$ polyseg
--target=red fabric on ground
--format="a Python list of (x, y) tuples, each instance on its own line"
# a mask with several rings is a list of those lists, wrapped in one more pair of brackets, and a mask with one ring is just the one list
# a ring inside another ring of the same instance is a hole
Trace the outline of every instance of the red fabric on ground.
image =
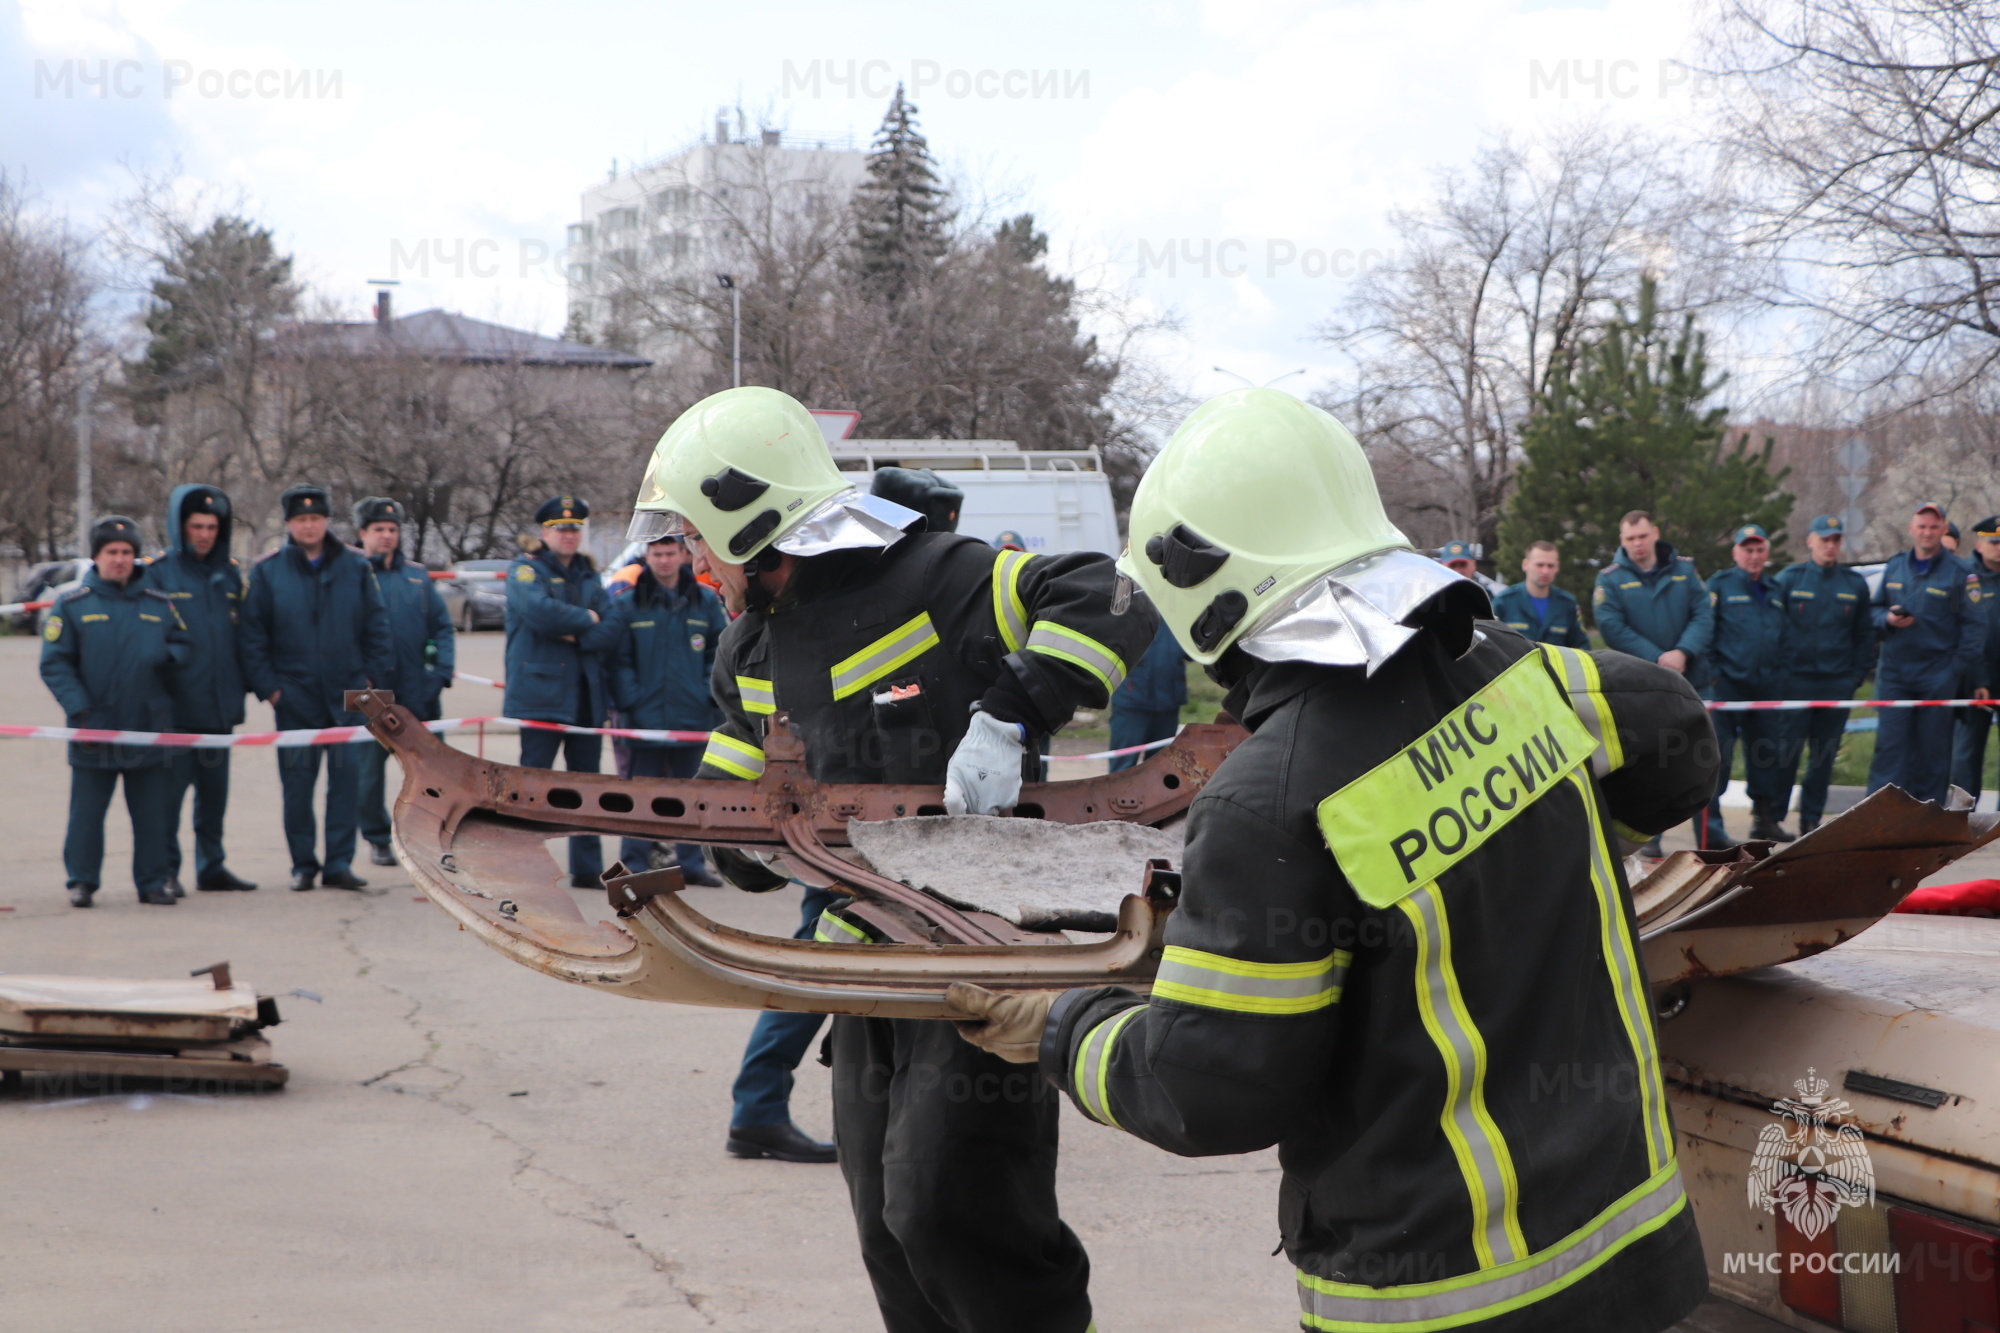
[(1991, 917), (2000, 917), (2000, 879), (1982, 879), (1953, 884), (1923, 887), (1910, 894), (1894, 911), (1901, 913)]

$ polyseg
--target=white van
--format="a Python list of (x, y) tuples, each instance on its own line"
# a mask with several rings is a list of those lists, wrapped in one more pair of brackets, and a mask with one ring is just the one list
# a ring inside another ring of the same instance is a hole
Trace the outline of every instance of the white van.
[(887, 466), (931, 469), (965, 493), (957, 531), (995, 545), (1010, 533), (1014, 544), (1035, 555), (1085, 551), (1117, 555), (1121, 548), (1110, 483), (1098, 450), (1022, 450), (1015, 441), (991, 440), (949, 441), (843, 439), (829, 443), (840, 470), (855, 474), (855, 484), (866, 492), (876, 469)]

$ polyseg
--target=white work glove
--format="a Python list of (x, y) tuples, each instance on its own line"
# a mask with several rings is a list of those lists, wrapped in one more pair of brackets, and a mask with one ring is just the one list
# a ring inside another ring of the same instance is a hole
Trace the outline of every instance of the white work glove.
[(950, 1007), (974, 1016), (973, 1021), (954, 1021), (954, 1025), (965, 1041), (1012, 1063), (1036, 1064), (1047, 1016), (1057, 992), (997, 993), (969, 983), (955, 982), (949, 986), (945, 996)]
[(944, 799), (948, 814), (994, 815), (1014, 808), (1020, 794), (1025, 732), (1019, 724), (1003, 722), (982, 711), (972, 714), (969, 728), (948, 763)]

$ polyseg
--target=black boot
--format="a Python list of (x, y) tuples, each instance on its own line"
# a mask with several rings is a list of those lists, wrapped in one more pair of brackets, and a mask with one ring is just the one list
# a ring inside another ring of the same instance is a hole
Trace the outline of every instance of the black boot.
[(370, 843), (370, 861), (373, 865), (383, 867), (392, 867), (398, 864), (391, 847), (387, 844)]
[(748, 1159), (769, 1158), (780, 1161), (804, 1163), (831, 1163), (838, 1160), (835, 1144), (813, 1140), (788, 1121), (781, 1124), (750, 1127), (731, 1127), (725, 1148), (731, 1156)]
[(359, 890), (366, 887), (367, 882), (353, 874), (351, 869), (322, 873), (320, 879), (321, 885), (327, 888), (349, 890)]
[(74, 908), (93, 908), (93, 896), (96, 886), (78, 882), (70, 882), (67, 887), (70, 902)]
[(1751, 836), (1752, 840), (1767, 840), (1779, 843), (1789, 843), (1795, 840), (1794, 835), (1786, 832), (1778, 820), (1759, 815), (1753, 819)]
[(1800, 824), (1800, 833), (1801, 837), (1814, 831), (1820, 826), (1821, 820), (1817, 818), (1808, 819), (1801, 815)]
[(166, 890), (176, 899), (186, 898), (186, 890), (178, 878), (174, 876), (169, 879), (166, 884)]
[(291, 890), (295, 892), (312, 891), (315, 887), (316, 870), (295, 870), (291, 876), (290, 885)]
[(178, 901), (168, 884), (163, 883), (149, 890), (143, 888), (138, 890), (138, 899), (141, 904), (170, 906), (176, 905)]
[(220, 869), (199, 879), (196, 886), (197, 890), (207, 892), (230, 891), (252, 891), (258, 887), (256, 883), (248, 881), (225, 869)]

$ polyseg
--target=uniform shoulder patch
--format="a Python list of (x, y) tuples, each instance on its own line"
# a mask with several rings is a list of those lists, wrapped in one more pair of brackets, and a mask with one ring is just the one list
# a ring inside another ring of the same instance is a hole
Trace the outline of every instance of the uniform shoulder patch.
[(63, 621), (60, 615), (51, 614), (44, 624), (42, 633), (45, 640), (52, 643), (59, 640), (63, 631)]
[(1593, 591), (1592, 600), (1594, 606), (1600, 606), (1604, 604), (1607, 599), (1608, 591), (1603, 585), (1597, 585)]
[(536, 575), (532, 565), (524, 563), (516, 567), (513, 577), (516, 581), (529, 582), (535, 581)]

